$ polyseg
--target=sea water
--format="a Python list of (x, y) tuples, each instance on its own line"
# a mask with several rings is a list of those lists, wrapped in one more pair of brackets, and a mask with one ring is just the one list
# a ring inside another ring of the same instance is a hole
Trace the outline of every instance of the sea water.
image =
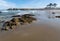
[[(16, 10), (14, 11), (10, 11), (4, 10), (6, 11), (2, 11), (2, 13), (0, 13), (0, 24), (3, 24), (1, 21), (7, 21), (11, 20), (13, 15), (17, 15), (30, 14), (34, 14), (35, 15), (35, 19), (36, 17), (38, 21), (42, 20), (47, 23), (51, 23), (58, 24), (59, 26), (60, 22), (60, 19), (58, 18), (52, 18), (52, 16), (53, 16), (51, 12), (43, 10), (44, 11), (38, 10), (18, 10), (20, 11)], [(58, 15), (58, 12), (57, 13)], [(49, 17), (50, 17), (50, 18), (49, 19)], [(0, 26), (1, 26), (2, 25), (0, 25)]]

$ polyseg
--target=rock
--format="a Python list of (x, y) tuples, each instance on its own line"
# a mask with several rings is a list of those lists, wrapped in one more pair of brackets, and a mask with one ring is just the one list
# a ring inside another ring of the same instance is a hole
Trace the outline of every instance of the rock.
[(19, 15), (13, 15), (15, 16), (11, 16), (14, 17), (22, 17)]
[(21, 16), (24, 17), (29, 17), (34, 16), (36, 15), (30, 14), (25, 14)]
[(55, 14), (55, 12), (52, 12), (52, 14)]
[(60, 16), (55, 16), (56, 18), (60, 18)]
[[(1, 30), (9, 30), (9, 29), (12, 29), (17, 26), (20, 25), (20, 24), (23, 25), (27, 23), (29, 23), (29, 24), (32, 23), (33, 21), (36, 21), (36, 18), (32, 17), (32, 16), (35, 16), (31, 14), (25, 14), (21, 16), (20, 15), (12, 16), (12, 17), (15, 17), (11, 19), (10, 21), (6, 21), (3, 25), (4, 28), (1, 29)], [(30, 17), (31, 16), (31, 17)]]
[(1, 31), (5, 30), (3, 31), (8, 31), (8, 29), (2, 28), (1, 27)]
[(2, 30), (6, 30), (13, 29), (13, 26), (16, 26), (13, 24), (16, 24), (10, 21), (6, 21), (3, 25), (4, 29), (3, 27)]
[(28, 14), (25, 14), (24, 16), (23, 14), (21, 18), (27, 23), (33, 23), (31, 22), (37, 19), (33, 17)]

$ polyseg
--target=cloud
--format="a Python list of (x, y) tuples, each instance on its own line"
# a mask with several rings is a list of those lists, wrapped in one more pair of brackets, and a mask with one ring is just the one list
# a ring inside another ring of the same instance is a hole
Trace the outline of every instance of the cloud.
[(0, 9), (8, 8), (12, 8), (17, 6), (16, 5), (15, 3), (8, 2), (4, 0), (0, 0)]
[[(40, 8), (42, 6), (40, 0), (29, 0), (31, 1), (27, 0), (27, 4), (26, 2), (21, 4), (22, 3), (19, 4), (11, 2), (4, 0), (0, 0), (0, 9), (13, 8)], [(20, 1), (21, 1), (22, 0), (20, 0)], [(41, 5), (41, 6), (40, 7), (40, 5)]]
[[(24, 1), (22, 2), (22, 0), (19, 1), (23, 3), (19, 3), (18, 5), (17, 2), (19, 2), (18, 0), (17, 1), (16, 3), (10, 2), (5, 0), (0, 0), (0, 8), (3, 8), (4, 9), (4, 8), (40, 8), (40, 7), (44, 7), (44, 5), (42, 4), (41, 0), (25, 0), (25, 2)], [(16, 1), (16, 0), (15, 1)], [(45, 4), (45, 3), (44, 4)]]

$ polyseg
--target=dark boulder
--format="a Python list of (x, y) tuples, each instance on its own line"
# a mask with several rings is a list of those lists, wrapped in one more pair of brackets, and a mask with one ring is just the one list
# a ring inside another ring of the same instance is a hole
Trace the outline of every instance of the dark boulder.
[(22, 17), (19, 15), (13, 15), (15, 16), (11, 16), (14, 17)]

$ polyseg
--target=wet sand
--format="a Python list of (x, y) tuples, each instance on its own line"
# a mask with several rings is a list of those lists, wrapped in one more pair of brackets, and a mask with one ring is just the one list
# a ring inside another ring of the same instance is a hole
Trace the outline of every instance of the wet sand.
[(19, 27), (14, 31), (6, 31), (0, 32), (0, 41), (60, 41), (60, 33), (57, 29), (52, 26), (48, 24), (37, 22), (38, 23), (27, 24), (29, 25), (24, 25)]

